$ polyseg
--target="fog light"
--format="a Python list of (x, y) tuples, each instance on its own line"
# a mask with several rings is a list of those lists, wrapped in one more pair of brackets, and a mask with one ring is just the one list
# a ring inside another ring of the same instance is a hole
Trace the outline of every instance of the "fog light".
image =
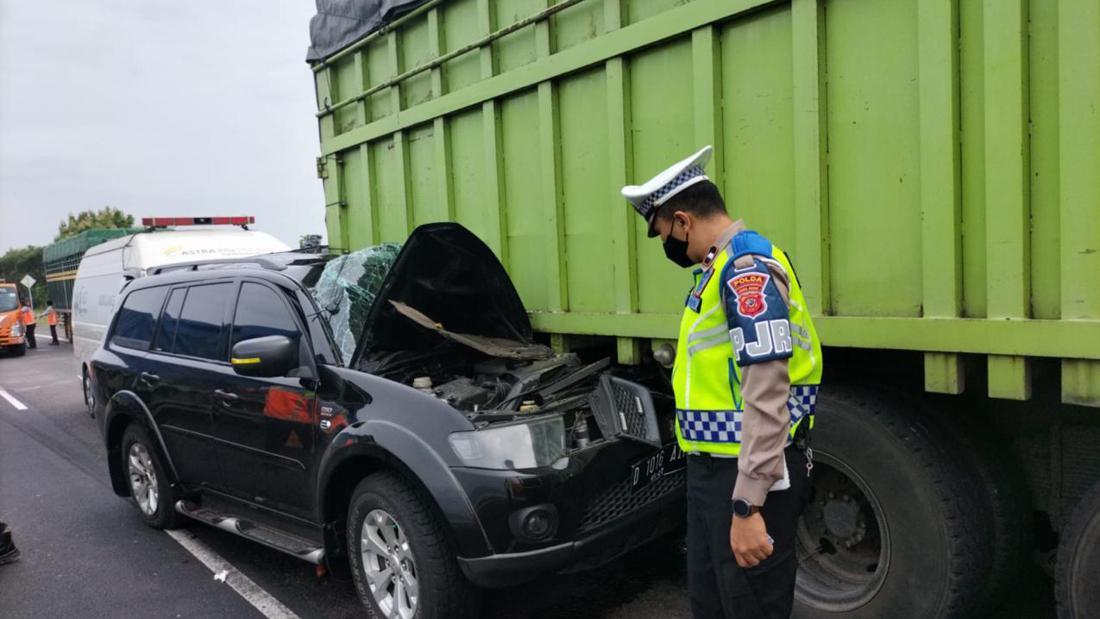
[(556, 508), (552, 505), (545, 504), (518, 510), (511, 515), (510, 524), (514, 535), (522, 541), (533, 542), (544, 541), (553, 537), (558, 525), (558, 517)]
[(541, 538), (547, 534), (551, 527), (551, 523), (546, 513), (542, 511), (536, 511), (527, 516), (523, 524), (524, 531), (533, 538)]

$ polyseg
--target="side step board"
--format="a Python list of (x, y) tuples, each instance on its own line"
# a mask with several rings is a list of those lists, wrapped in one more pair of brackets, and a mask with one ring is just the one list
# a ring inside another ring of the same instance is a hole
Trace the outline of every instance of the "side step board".
[(241, 518), (229, 513), (202, 507), (185, 500), (178, 500), (175, 505), (176, 511), (188, 517), (242, 537), (246, 538), (295, 557), (316, 564), (321, 564), (324, 559), (324, 549), (314, 542)]

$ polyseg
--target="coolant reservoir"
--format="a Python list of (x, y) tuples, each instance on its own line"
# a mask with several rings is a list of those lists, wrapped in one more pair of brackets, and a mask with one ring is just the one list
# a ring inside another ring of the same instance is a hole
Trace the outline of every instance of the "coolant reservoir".
[(414, 378), (412, 387), (429, 395), (434, 395), (432, 380), (430, 376), (422, 376)]

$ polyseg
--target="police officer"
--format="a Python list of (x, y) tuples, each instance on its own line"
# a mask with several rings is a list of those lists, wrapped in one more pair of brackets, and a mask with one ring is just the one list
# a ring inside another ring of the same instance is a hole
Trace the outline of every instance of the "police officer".
[(796, 571), (795, 526), (809, 496), (812, 455), (807, 442), (822, 368), (821, 348), (797, 277), (786, 254), (761, 235), (729, 217), (719, 191), (703, 171), (713, 151), (709, 145), (639, 186), (624, 186), (622, 193), (649, 225), (649, 237), (660, 236), (667, 258), (683, 268), (694, 267), (694, 283), (686, 299), (672, 377), (677, 411), (676, 434), (679, 445), (687, 455), (688, 551), (688, 586), (694, 617), (786, 617), (791, 613)]

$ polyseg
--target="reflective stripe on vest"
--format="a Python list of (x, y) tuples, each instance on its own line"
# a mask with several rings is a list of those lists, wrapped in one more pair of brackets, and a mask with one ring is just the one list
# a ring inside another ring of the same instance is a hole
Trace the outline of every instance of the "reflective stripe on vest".
[[(696, 269), (696, 285), (688, 299), (681, 322), (673, 379), (677, 412), (676, 433), (680, 448), (687, 453), (707, 452), (730, 456), (739, 456), (742, 431), (743, 405), (741, 391), (741, 369), (738, 365), (722, 298), (722, 271), (732, 258), (730, 245), (718, 255), (710, 267), (711, 273)], [(762, 256), (777, 262), (789, 276), (789, 317), (793, 355), (789, 361), (791, 392), (787, 407), (791, 417), (790, 438), (808, 415), (812, 426), (817, 390), (822, 374), (821, 347), (799, 283), (785, 254), (773, 245), (771, 256)]]

